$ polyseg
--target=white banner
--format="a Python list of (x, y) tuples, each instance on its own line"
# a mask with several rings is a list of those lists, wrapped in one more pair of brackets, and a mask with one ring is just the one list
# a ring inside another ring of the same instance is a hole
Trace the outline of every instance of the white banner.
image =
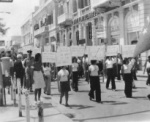
[(123, 45), (122, 48), (122, 56), (125, 57), (133, 57), (134, 53), (134, 52), (136, 45)]
[(45, 63), (55, 63), (56, 61), (56, 53), (54, 52), (42, 52), (42, 62)]
[(71, 52), (72, 56), (77, 56), (75, 57), (82, 56), (84, 55), (85, 47), (84, 46), (72, 46), (71, 48)]
[(96, 54), (98, 60), (100, 60), (104, 59), (106, 51), (105, 50), (105, 45), (101, 45), (103, 46), (99, 46), (99, 51), (97, 52), (97, 56)]
[(62, 47), (58, 49), (56, 56), (56, 65), (57, 67), (61, 66), (65, 66), (73, 64), (72, 63), (71, 49), (68, 47)]
[(84, 51), (84, 55), (85, 54), (89, 55), (90, 47), (91, 46), (86, 46)]
[(107, 47), (106, 56), (116, 56), (118, 52), (119, 54), (120, 52), (120, 46), (118, 45), (110, 45), (108, 46)]
[(51, 46), (44, 46), (44, 52), (51, 52)]
[(97, 54), (100, 48), (98, 47), (100, 46), (91, 46), (89, 50), (89, 56), (88, 54), (89, 60), (97, 60)]
[(30, 45), (28, 46), (23, 47), (23, 54), (27, 54), (28, 49), (29, 50), (32, 50), (33, 48), (34, 47)]

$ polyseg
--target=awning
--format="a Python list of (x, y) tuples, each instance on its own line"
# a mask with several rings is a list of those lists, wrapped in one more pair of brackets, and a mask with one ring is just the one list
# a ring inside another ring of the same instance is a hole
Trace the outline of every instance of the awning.
[(141, 33), (140, 37), (135, 49), (134, 53), (134, 57), (138, 56), (140, 54), (150, 49), (150, 17), (147, 17), (147, 21), (143, 30)]

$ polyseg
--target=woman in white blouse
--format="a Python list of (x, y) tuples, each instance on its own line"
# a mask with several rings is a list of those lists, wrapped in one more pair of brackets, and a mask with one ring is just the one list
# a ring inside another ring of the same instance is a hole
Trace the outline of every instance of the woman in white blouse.
[(69, 94), (68, 93), (70, 90), (69, 75), (68, 69), (67, 71), (65, 66), (64, 65), (58, 73), (58, 87), (60, 94), (61, 92), (60, 99), (60, 105), (62, 103), (62, 99), (65, 94), (66, 104), (64, 105), (68, 106), (68, 102)]
[(89, 93), (90, 99), (90, 100), (94, 99), (94, 91), (96, 91), (96, 102), (101, 102), (101, 93), (100, 84), (99, 73), (99, 69), (97, 65), (96, 64), (96, 60), (92, 60), (91, 63), (91, 65), (89, 67), (90, 83), (90, 88), (91, 88)]
[(122, 66), (123, 70), (122, 69), (123, 73), (123, 79), (125, 82), (125, 94), (127, 98), (131, 98), (132, 96), (132, 85), (133, 79), (131, 70), (134, 64), (133, 60), (132, 62), (131, 60), (130, 63), (128, 59), (124, 59), (123, 64), (123, 68)]
[(72, 67), (72, 87), (74, 91), (78, 91), (78, 70), (79, 64), (78, 66), (77, 59), (75, 58), (73, 58)]

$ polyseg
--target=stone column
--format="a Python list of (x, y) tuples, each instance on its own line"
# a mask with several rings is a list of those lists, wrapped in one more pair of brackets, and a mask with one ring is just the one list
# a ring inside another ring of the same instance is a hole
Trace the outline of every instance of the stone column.
[(94, 22), (94, 18), (92, 21), (92, 43), (93, 45), (97, 45), (98, 43), (96, 41), (96, 31)]
[(119, 45), (125, 45), (126, 44), (125, 39), (125, 33), (124, 29), (125, 31), (124, 27), (125, 28), (124, 24), (125, 26), (125, 21), (123, 8), (120, 8), (119, 11), (119, 19), (120, 29), (119, 27), (120, 31), (120, 36)]
[(65, 30), (65, 46), (68, 46), (68, 32), (66, 27)]

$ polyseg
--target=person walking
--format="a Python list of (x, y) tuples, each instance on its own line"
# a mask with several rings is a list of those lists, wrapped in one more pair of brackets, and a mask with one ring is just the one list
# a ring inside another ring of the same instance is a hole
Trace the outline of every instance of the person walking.
[(45, 94), (50, 95), (51, 93), (51, 68), (49, 64), (50, 63), (44, 63), (44, 69), (43, 67), (44, 72), (45, 86), (46, 84), (44, 91)]
[(22, 89), (23, 87), (23, 81), (24, 73), (24, 69), (21, 61), (22, 59), (22, 55), (20, 54), (17, 55), (17, 60), (14, 64), (14, 72), (16, 77), (17, 83), (20, 82), (21, 86)]
[(101, 88), (100, 83), (99, 79), (100, 81), (99, 76), (99, 68), (96, 64), (96, 60), (91, 60), (91, 66), (90, 64), (89, 69), (90, 83), (90, 90), (89, 94), (90, 100), (94, 99), (94, 91), (96, 91), (96, 102), (101, 102), (101, 89), (100, 86)]
[(112, 90), (116, 90), (115, 80), (113, 79), (115, 79), (114, 75), (113, 64), (114, 64), (110, 56), (109, 58), (107, 58), (106, 62), (107, 76), (106, 89), (110, 88), (109, 87), (110, 80), (112, 84)]
[(29, 50), (26, 52), (28, 53), (28, 57), (26, 58), (24, 62), (25, 71), (26, 85), (28, 86), (26, 86), (29, 91), (30, 89), (30, 92), (33, 92), (32, 88), (33, 82), (33, 69), (34, 59), (32, 56), (31, 58), (32, 52), (33, 51)]
[(41, 58), (41, 54), (37, 53), (35, 56), (34, 64), (33, 67), (34, 65), (33, 72), (33, 79), (34, 83), (33, 81), (33, 87), (35, 91), (35, 104), (37, 101), (37, 94), (38, 96), (38, 101), (42, 100), (40, 99), (41, 95), (41, 89), (44, 88), (45, 88), (45, 83), (43, 74), (44, 74), (42, 66)]
[(117, 80), (121, 80), (121, 73), (120, 75), (122, 64), (122, 58), (121, 54), (118, 54), (117, 57)]
[(73, 90), (77, 92), (78, 90), (78, 70), (79, 66), (77, 62), (77, 59), (75, 58), (73, 58), (72, 67), (71, 66), (72, 78), (72, 86)]
[(65, 94), (65, 96), (66, 104), (64, 105), (69, 106), (68, 102), (69, 96), (68, 92), (71, 90), (70, 88), (69, 75), (68, 69), (67, 71), (65, 66), (63, 66), (58, 73), (58, 79), (57, 77), (58, 83), (58, 89), (61, 94), (60, 95), (60, 104), (62, 104), (62, 99)]
[(125, 83), (125, 90), (124, 91), (127, 98), (131, 98), (132, 96), (132, 85), (133, 79), (131, 70), (134, 64), (131, 60), (130, 63), (128, 59), (124, 59), (123, 64), (123, 68), (122, 66), (123, 70), (122, 68), (123, 79)]
[(145, 68), (147, 72), (148, 77), (146, 83), (146, 85), (150, 85), (150, 56), (148, 56), (148, 58), (145, 64)]

